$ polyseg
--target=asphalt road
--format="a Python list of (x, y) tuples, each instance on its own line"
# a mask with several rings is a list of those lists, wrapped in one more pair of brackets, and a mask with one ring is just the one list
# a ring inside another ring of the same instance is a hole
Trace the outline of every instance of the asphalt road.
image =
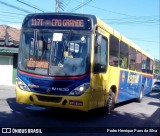
[[(0, 129), (6, 128), (11, 128), (12, 133), (22, 133), (21, 131), (28, 133), (28, 128), (33, 128), (33, 131), (39, 131), (43, 133), (39, 135), (66, 135), (70, 136), (74, 135), (78, 136), (85, 135), (93, 136), (98, 135), (102, 135), (106, 136), (111, 135), (115, 136), (124, 135), (134, 135), (141, 136), (145, 135), (146, 136), (151, 135), (156, 136), (160, 135), (160, 133), (155, 132), (158, 130), (160, 131), (160, 92), (152, 92), (144, 97), (141, 103), (138, 103), (133, 100), (123, 103), (117, 105), (114, 111), (110, 115), (106, 115), (102, 113), (98, 110), (94, 110), (87, 113), (77, 111), (60, 109), (47, 108), (29, 105), (16, 103), (15, 94), (15, 90), (14, 86), (0, 86)], [(3, 132), (0, 130), (0, 136)], [(18, 128), (24, 130), (18, 130)]]

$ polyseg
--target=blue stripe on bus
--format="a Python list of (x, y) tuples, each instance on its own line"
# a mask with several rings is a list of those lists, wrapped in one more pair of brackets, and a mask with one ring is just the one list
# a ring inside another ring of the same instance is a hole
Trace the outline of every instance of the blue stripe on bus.
[(140, 89), (141, 91), (142, 86), (144, 86), (144, 90), (143, 93), (144, 95), (150, 92), (151, 91), (152, 81), (152, 77), (146, 75), (133, 72), (132, 72), (121, 70), (120, 74), (119, 87), (117, 102), (122, 102), (133, 98), (137, 98), (139, 95)]
[[(54, 95), (67, 95), (75, 88), (83, 84), (84, 83), (89, 83), (90, 81), (90, 74), (87, 74), (89, 75), (83, 77), (82, 75), (81, 78), (75, 80), (72, 79), (68, 80), (70, 79), (64, 80), (66, 79), (62, 80), (58, 79), (40, 78), (31, 76), (19, 73), (18, 72), (18, 76), (26, 85), (31, 84), (37, 85), (40, 87), (38, 88), (31, 88), (29, 89), (33, 92), (45, 94)], [(49, 92), (47, 91), (50, 90)]]

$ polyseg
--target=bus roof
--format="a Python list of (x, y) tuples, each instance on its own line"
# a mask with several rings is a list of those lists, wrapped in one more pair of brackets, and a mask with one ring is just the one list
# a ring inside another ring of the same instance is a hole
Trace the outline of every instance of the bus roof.
[(100, 26), (106, 31), (113, 35), (127, 44), (132, 47), (139, 51), (145, 55), (153, 60), (154, 60), (153, 56), (152, 56), (143, 50), (143, 49), (138, 46), (133, 42), (127, 38), (117, 31), (107, 24), (97, 17), (97, 24)]

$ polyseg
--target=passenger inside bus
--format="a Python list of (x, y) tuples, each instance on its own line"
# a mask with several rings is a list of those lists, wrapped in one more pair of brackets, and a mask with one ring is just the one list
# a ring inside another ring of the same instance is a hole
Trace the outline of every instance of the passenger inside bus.
[(51, 40), (49, 38), (45, 39), (42, 35), (41, 37), (38, 37), (37, 40), (37, 50), (38, 60), (49, 61), (50, 49), (51, 44)]
[(44, 39), (43, 44), (43, 49), (42, 58), (40, 59), (44, 60), (48, 60), (49, 62), (50, 50), (51, 44), (51, 40), (49, 37), (47, 40), (46, 38), (46, 42)]
[(129, 69), (131, 70), (135, 70), (136, 69), (135, 64), (135, 60), (134, 59), (130, 59)]
[(128, 62), (127, 57), (123, 56), (125, 57), (122, 57), (122, 60), (120, 66), (122, 68), (127, 68), (128, 66)]
[(118, 66), (118, 64), (119, 58), (115, 56), (111, 56), (110, 54), (110, 58), (109, 61), (111, 66), (119, 67)]

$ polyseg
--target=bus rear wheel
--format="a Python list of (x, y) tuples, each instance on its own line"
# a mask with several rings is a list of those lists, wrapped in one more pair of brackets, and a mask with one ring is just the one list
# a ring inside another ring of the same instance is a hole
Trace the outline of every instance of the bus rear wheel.
[(143, 86), (140, 91), (139, 95), (137, 99), (137, 102), (141, 103), (140, 102), (142, 101), (143, 97)]
[(115, 95), (111, 90), (110, 92), (107, 99), (106, 106), (106, 113), (109, 114), (110, 114), (113, 109), (114, 111), (115, 103)]

